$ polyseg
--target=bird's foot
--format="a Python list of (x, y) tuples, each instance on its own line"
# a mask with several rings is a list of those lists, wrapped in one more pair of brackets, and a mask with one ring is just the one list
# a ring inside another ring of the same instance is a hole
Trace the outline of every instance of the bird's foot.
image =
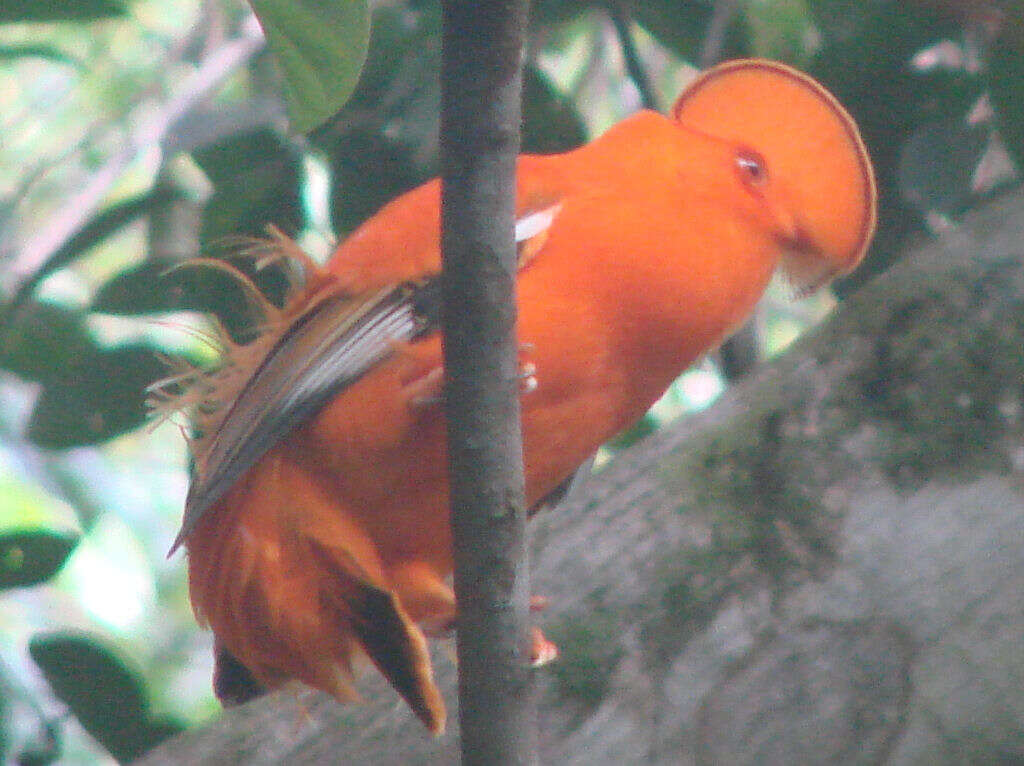
[(537, 369), (537, 365), (528, 359), (523, 359), (524, 356), (535, 350), (535, 345), (531, 343), (524, 343), (519, 346), (520, 357), (519, 368), (520, 394), (525, 395), (534, 391), (538, 388)]
[(441, 404), (443, 400), (444, 372), (442, 367), (435, 367), (422, 376), (407, 384), (404, 389), (408, 396), (409, 406), (414, 409), (422, 409)]
[(529, 661), (531, 667), (538, 668), (548, 664), (558, 658), (559, 654), (558, 647), (544, 636), (541, 630), (534, 626), (531, 630), (531, 643)]
[[(557, 659), (559, 655), (558, 647), (544, 636), (540, 628), (531, 626), (530, 633), (530, 644), (528, 661), (531, 667), (539, 668)], [(424, 634), (433, 639), (450, 638), (457, 627), (457, 617), (447, 615), (431, 619), (421, 620), (419, 625)], [(529, 599), (529, 610), (535, 613), (544, 610), (549, 602), (546, 596), (534, 596)]]
[[(444, 370), (440, 367), (435, 367), (404, 385), (403, 389), (410, 407), (417, 410), (442, 404), (444, 397)], [(520, 394), (525, 395), (534, 391), (538, 388), (537, 367), (532, 361), (524, 360), (519, 363), (518, 377)], [(532, 351), (534, 347), (532, 344), (521, 344), (520, 352)]]
[[(558, 647), (544, 636), (540, 628), (532, 626), (531, 630), (530, 667), (539, 668), (557, 659), (559, 655)], [(530, 597), (529, 606), (530, 611), (536, 613), (544, 610), (550, 602), (546, 596), (534, 595)]]

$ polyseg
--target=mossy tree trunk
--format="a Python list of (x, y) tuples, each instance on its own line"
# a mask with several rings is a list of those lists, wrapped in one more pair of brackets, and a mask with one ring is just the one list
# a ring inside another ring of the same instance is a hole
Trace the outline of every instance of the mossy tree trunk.
[[(943, 764), (1021, 762), (1024, 750), (1024, 194), (1014, 193), (972, 214), (960, 229), (916, 251), (845, 302), (828, 323), (740, 384), (708, 411), (675, 424), (620, 455), (564, 505), (535, 524), (534, 589), (552, 599), (543, 621), (563, 658), (542, 673), (541, 758), (544, 763), (783, 764), (828, 763)], [(319, 696), (280, 693), (233, 711), (204, 730), (184, 735), (146, 759), (146, 763), (302, 763), (323, 760), (380, 764), (453, 763), (458, 755), (457, 733), (431, 741), (382, 683), (367, 678), (367, 705), (343, 708)], [(443, 659), (441, 674), (450, 691), (453, 674)]]

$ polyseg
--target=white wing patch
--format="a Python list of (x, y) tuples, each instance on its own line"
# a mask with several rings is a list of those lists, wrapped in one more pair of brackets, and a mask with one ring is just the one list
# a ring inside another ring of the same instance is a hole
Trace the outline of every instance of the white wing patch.
[(562, 205), (557, 204), (544, 209), (527, 213), (516, 220), (515, 225), (515, 240), (517, 244), (524, 242), (545, 232), (549, 229)]
[(521, 269), (537, 256), (546, 241), (548, 233), (561, 208), (561, 202), (541, 209), (526, 212), (516, 220), (514, 230), (518, 256), (518, 267)]

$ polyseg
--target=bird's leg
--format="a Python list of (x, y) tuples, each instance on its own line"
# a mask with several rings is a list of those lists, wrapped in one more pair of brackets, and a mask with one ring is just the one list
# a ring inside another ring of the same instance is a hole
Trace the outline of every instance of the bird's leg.
[(531, 667), (538, 668), (543, 666), (557, 659), (559, 655), (558, 647), (544, 636), (540, 628), (533, 626), (531, 629), (531, 638), (530, 655), (529, 660)]
[[(531, 626), (530, 665), (535, 668), (545, 665), (556, 659), (559, 655), (558, 647), (544, 636), (539, 627)], [(529, 610), (534, 613), (542, 611), (548, 606), (548, 600), (546, 596), (532, 595), (529, 602)]]
[[(546, 638), (540, 628), (536, 626), (531, 626), (530, 633), (529, 663), (531, 667), (538, 668), (558, 659), (559, 653), (558, 646)], [(426, 636), (437, 639), (450, 637), (456, 628), (457, 619), (453, 616), (450, 620), (439, 622), (428, 620), (421, 622), (420, 626)]]
[(436, 350), (425, 351), (405, 341), (393, 340), (389, 343), (392, 354), (400, 360), (402, 365), (400, 375), (400, 394), (411, 409), (420, 410), (443, 402), (443, 386), (444, 382), (443, 367), (438, 364)]
[[(425, 635), (434, 639), (449, 638), (458, 625), (455, 598), (453, 590), (429, 568), (417, 562), (411, 562), (392, 569), (390, 578), (394, 589), (401, 601), (404, 608), (417, 623)], [(544, 636), (540, 628), (533, 626), (530, 630), (529, 664), (533, 667), (541, 667), (556, 659), (559, 654), (558, 647)], [(540, 612), (547, 606), (548, 600), (542, 596), (532, 596), (529, 603), (530, 612)]]
[(441, 404), (443, 399), (444, 372), (442, 367), (435, 367), (423, 375), (406, 384), (403, 388), (403, 393), (407, 394), (409, 405), (412, 409), (417, 410), (426, 408)]
[[(436, 366), (405, 382), (402, 389), (411, 408), (420, 409), (434, 406), (443, 403), (444, 372), (442, 367)], [(538, 388), (537, 368), (534, 362), (520, 358), (518, 375), (520, 394), (527, 395)], [(520, 344), (520, 355), (534, 350), (533, 344)], [(395, 344), (397, 353), (408, 353), (407, 344)]]
[(535, 350), (535, 345), (531, 343), (521, 343), (519, 346), (519, 353), (520, 357), (519, 366), (520, 393), (523, 395), (528, 394), (536, 390), (538, 386), (537, 371), (536, 364), (525, 357)]

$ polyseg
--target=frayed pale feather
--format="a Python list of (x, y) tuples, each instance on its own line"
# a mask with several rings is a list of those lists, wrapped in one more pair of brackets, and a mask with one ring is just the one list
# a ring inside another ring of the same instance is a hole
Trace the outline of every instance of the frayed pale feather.
[[(148, 386), (146, 403), (154, 427), (168, 421), (179, 424), (189, 446), (197, 476), (203, 475), (209, 446), (234, 402), (284, 331), (315, 302), (326, 281), (326, 272), (290, 238), (274, 226), (268, 226), (266, 238), (232, 238), (221, 243), (227, 249), (220, 258), (203, 257), (184, 262), (172, 268), (209, 268), (225, 272), (239, 283), (256, 316), (250, 329), (254, 340), (239, 345), (215, 316), (210, 317), (212, 330), (178, 325), (180, 329), (205, 343), (221, 355), (213, 367), (200, 366), (180, 357), (164, 357), (169, 374)], [(273, 305), (247, 274), (229, 261), (242, 258), (253, 259), (257, 271), (274, 264), (282, 264), (288, 286), (283, 307)]]

